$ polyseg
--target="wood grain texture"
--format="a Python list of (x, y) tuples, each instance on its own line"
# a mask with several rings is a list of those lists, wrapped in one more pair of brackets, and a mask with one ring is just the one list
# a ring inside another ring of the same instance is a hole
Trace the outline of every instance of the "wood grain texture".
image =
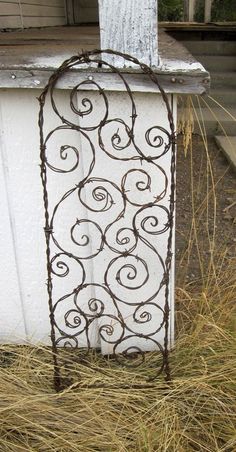
[(59, 17), (65, 17), (65, 12), (63, 3), (61, 6), (54, 6), (36, 5), (22, 4), (21, 7), (23, 17), (27, 16), (38, 17)]
[(6, 0), (8, 1), (4, 0), (0, 0), (0, 3), (13, 3), (17, 4), (20, 2), (17, 0)]
[(21, 18), (20, 16), (0, 16), (0, 29), (11, 28), (20, 28), (22, 27), (22, 23)]
[[(157, 32), (158, 28), (157, 19), (157, 0), (128, 0), (118, 0), (99, 0), (99, 16), (101, 40), (101, 48), (106, 49), (108, 48), (126, 53), (136, 57), (144, 63), (153, 66), (158, 66), (158, 55)], [(120, 66), (124, 66), (124, 59), (111, 56), (110, 63)]]
[[(158, 79), (162, 87), (167, 93), (186, 94), (205, 94), (210, 86), (210, 82), (209, 78), (205, 78), (200, 74), (193, 77), (190, 75), (176, 75), (174, 78), (172, 74), (168, 75), (158, 73)], [(40, 91), (46, 85), (49, 78), (52, 75), (53, 71), (37, 70), (12, 70), (2, 70), (0, 83), (2, 88), (38, 88)], [(113, 74), (101, 72), (92, 72), (91, 70), (87, 72), (87, 77), (93, 75), (95, 81), (102, 86), (104, 86), (107, 91), (123, 91), (123, 85), (118, 77)], [(141, 74), (134, 74), (126, 73), (125, 77), (132, 91), (137, 92), (159, 92), (158, 88), (148, 81), (146, 77)], [(71, 71), (57, 83), (57, 89), (70, 89), (74, 87), (76, 83), (80, 83), (84, 78), (84, 72)], [(16, 74), (16, 78), (11, 78), (15, 76)]]
[[(20, 32), (4, 33), (0, 37), (0, 69), (1, 67), (0, 88), (42, 88), (46, 84), (51, 72), (57, 68), (66, 59), (85, 50), (92, 50), (99, 47), (99, 27), (58, 27), (54, 28), (26, 30)], [(167, 92), (177, 93), (200, 94), (207, 92), (210, 86), (209, 79), (209, 74), (200, 63), (198, 63), (185, 47), (160, 29), (159, 38), (159, 51), (160, 65), (154, 69), (158, 75), (160, 83)], [(152, 91), (153, 87), (135, 68), (124, 68), (123, 70), (128, 73), (127, 77), (132, 89), (136, 91)], [(123, 88), (117, 78), (103, 69), (95, 70), (97, 80), (104, 83), (107, 90), (122, 90)], [(71, 71), (58, 83), (58, 88), (62, 89), (69, 88), (75, 84), (76, 79), (80, 80), (82, 76), (80, 71)], [(88, 75), (92, 72), (88, 67)]]
[(4, 2), (0, 2), (0, 16), (4, 16), (19, 15), (20, 13), (19, 3), (12, 3)]
[(45, 27), (52, 26), (65, 25), (66, 21), (65, 17), (29, 17), (25, 16), (23, 19), (23, 23), (25, 28), (30, 27)]
[(18, 5), (19, 5), (20, 2), (21, 5), (25, 4), (31, 5), (36, 5), (55, 6), (60, 6), (63, 4), (63, 0), (22, 0), (19, 2), (19, 0), (0, 0), (0, 4), (3, 3), (14, 3)]
[(21, 5), (27, 4), (30, 5), (41, 5), (50, 7), (59, 6), (63, 6), (64, 2), (64, 0), (21, 0)]

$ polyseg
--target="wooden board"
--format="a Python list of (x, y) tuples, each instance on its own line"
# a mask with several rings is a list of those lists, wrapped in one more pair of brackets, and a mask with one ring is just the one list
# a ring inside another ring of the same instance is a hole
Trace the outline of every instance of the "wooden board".
[(0, 28), (15, 28), (34, 27), (38, 27), (60, 25), (64, 25), (66, 22), (65, 5), (63, 0), (52, 0), (51, 2), (47, 0), (36, 0), (20, 1), (6, 1), (0, 0)]
[(67, 22), (66, 21), (65, 17), (37, 17), (25, 16), (23, 21), (24, 27), (44, 27), (51, 26), (51, 27), (59, 25), (63, 25)]
[(22, 26), (22, 22), (21, 17), (16, 15), (17, 16), (0, 16), (0, 29), (3, 28), (21, 28)]
[(159, 23), (159, 27), (164, 29), (168, 31), (168, 30), (173, 31), (187, 31), (185, 32), (194, 31), (217, 31), (217, 30), (221, 32), (224, 31), (235, 31), (236, 27), (236, 22), (232, 22), (228, 21), (229, 22), (213, 22), (205, 24), (206, 23), (190, 22), (161, 22)]
[(20, 15), (20, 10), (19, 3), (17, 2), (6, 2), (0, 1), (0, 16), (5, 16)]
[(23, 17), (31, 17), (29, 16), (41, 18), (42, 17), (47, 17), (49, 18), (51, 16), (56, 18), (57, 17), (61, 17), (65, 18), (65, 14), (64, 5), (63, 6), (62, 2), (60, 6), (55, 6), (51, 5), (47, 6), (45, 4), (43, 5), (33, 5), (21, 3), (21, 9)]
[(31, 5), (36, 5), (55, 6), (61, 6), (62, 4), (62, 0), (0, 0), (0, 3), (14, 3), (18, 5), (19, 3), (22, 5), (26, 4)]
[[(51, 71), (26, 69), (22, 70), (13, 68), (12, 70), (1, 70), (1, 86), (7, 88), (36, 88), (41, 89), (46, 85), (49, 78), (52, 73)], [(167, 93), (202, 94), (206, 92), (209, 86), (209, 78), (203, 79), (201, 75), (195, 76), (194, 78), (186, 74), (173, 76), (160, 73), (157, 73), (159, 81), (162, 87)], [(150, 82), (141, 74), (136, 74), (124, 73), (125, 77), (130, 86), (133, 91), (148, 92), (159, 92), (158, 88)], [(108, 91), (122, 91), (123, 87), (119, 78), (115, 75), (109, 73), (97, 72), (91, 70), (87, 72), (87, 77), (92, 76), (96, 82), (105, 81)], [(78, 83), (84, 79), (84, 75), (83, 72), (70, 71), (66, 76), (58, 82), (57, 87), (59, 89), (63, 89), (72, 88), (76, 82)]]
[[(4, 33), (0, 34), (0, 66), (2, 70), (0, 81), (0, 87), (7, 87), (12, 88), (23, 87), (28, 88), (37, 87), (41, 89), (45, 84), (50, 75), (51, 71), (56, 69), (64, 60), (81, 51), (94, 49), (99, 47), (99, 27), (68, 27), (62, 28), (58, 27), (54, 29), (36, 30), (26, 30), (22, 32)], [(190, 93), (201, 94), (208, 91), (210, 85), (209, 80), (209, 73), (191, 55), (184, 46), (162, 31), (159, 35), (159, 46), (160, 64), (155, 70), (163, 87), (167, 92), (180, 93)], [(62, 89), (73, 84), (77, 77), (80, 77), (78, 72), (72, 72), (57, 86)], [(110, 89), (119, 89), (115, 80), (113, 85), (113, 79), (108, 75), (104, 75), (109, 81)], [(132, 82), (133, 86), (142, 84), (142, 77), (135, 73), (135, 78)], [(98, 78), (104, 71), (100, 70)], [(129, 73), (129, 67), (124, 70)], [(144, 89), (148, 88), (144, 85)]]
[(51, 7), (58, 6), (62, 7), (64, 2), (61, 0), (20, 0), (21, 5), (33, 5), (42, 6)]

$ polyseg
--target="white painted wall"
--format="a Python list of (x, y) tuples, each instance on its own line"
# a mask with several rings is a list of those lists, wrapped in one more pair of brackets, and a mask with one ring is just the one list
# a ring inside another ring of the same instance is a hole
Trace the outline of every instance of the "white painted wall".
[[(0, 137), (2, 184), (0, 193), (3, 218), (0, 225), (0, 263), (1, 267), (0, 298), (0, 342), (20, 342), (29, 341), (33, 343), (42, 342), (48, 345), (50, 331), (47, 306), (45, 244), (43, 231), (44, 221), (42, 194), (39, 169), (39, 134), (37, 122), (38, 114), (38, 90), (16, 89), (0, 90)], [(143, 143), (143, 132), (148, 126), (157, 124), (168, 127), (165, 109), (159, 94), (147, 93), (135, 93), (137, 105), (141, 113), (140, 126), (137, 130), (141, 146)], [(79, 171), (64, 175), (53, 173), (49, 180), (52, 204), (56, 202), (61, 194), (76, 184), (89, 163), (89, 157), (82, 157)], [(110, 162), (98, 148), (96, 165), (93, 176), (103, 176), (114, 181), (118, 184), (124, 171), (131, 164), (133, 168), (138, 168), (137, 162)], [(71, 197), (65, 208), (66, 216), (57, 216), (59, 235), (64, 241), (66, 247), (70, 248), (71, 244), (66, 237), (66, 231), (71, 220), (87, 214), (76, 204), (76, 198)], [(125, 297), (143, 298), (160, 279), (160, 267), (150, 251), (144, 250), (141, 245), (139, 250), (140, 254), (144, 253), (150, 269), (151, 279), (144, 291), (123, 292)], [(63, 132), (56, 138), (50, 150), (54, 163), (60, 165), (64, 162), (58, 159), (57, 148), (63, 143), (80, 146), (86, 151), (85, 143), (80, 140), (77, 132)], [(101, 281), (107, 261), (112, 255), (108, 252), (100, 255), (88, 264), (87, 272), (91, 281)], [(80, 276), (76, 267), (68, 279), (55, 277), (54, 301), (73, 286)], [(129, 118), (129, 113), (123, 93), (109, 93), (112, 107), (111, 114)], [(61, 90), (57, 92), (58, 105), (64, 115), (70, 117), (68, 101), (68, 92)], [(49, 131), (59, 123), (48, 105), (46, 112), (47, 119), (46, 126)], [(167, 234), (161, 236), (153, 236), (153, 240), (158, 240), (158, 249), (165, 258)], [(153, 171), (153, 197), (163, 183), (161, 173)], [(171, 282), (171, 307), (172, 317), (170, 334), (173, 338), (173, 287), (174, 271), (172, 267)], [(89, 93), (95, 104), (97, 114), (100, 118), (103, 108), (95, 93)], [(161, 159), (160, 163), (169, 173), (170, 153)], [(92, 344), (97, 345), (97, 325), (91, 334)], [(138, 174), (134, 174), (128, 183), (135, 189)], [(132, 308), (124, 308), (124, 315), (131, 318)], [(109, 351), (105, 342), (100, 344), (105, 354)], [(57, 312), (58, 318), (63, 322), (64, 311)], [(176, 100), (174, 96), (173, 113), (176, 121)], [(169, 191), (161, 204), (168, 205)], [(135, 209), (131, 209), (129, 214), (131, 219)], [(142, 268), (137, 278), (143, 278)], [(157, 335), (160, 340), (164, 337), (162, 332)], [(70, 159), (63, 164), (70, 165)], [(114, 286), (115, 292), (121, 288)], [(143, 192), (144, 197), (151, 194)], [(163, 294), (160, 303), (164, 302)], [(109, 132), (105, 139), (109, 140)], [(93, 234), (93, 241), (97, 236)]]
[(65, 9), (65, 4), (64, 0), (5, 0), (0, 0), (0, 28), (25, 28), (32, 27), (55, 26), (63, 25), (67, 23)]

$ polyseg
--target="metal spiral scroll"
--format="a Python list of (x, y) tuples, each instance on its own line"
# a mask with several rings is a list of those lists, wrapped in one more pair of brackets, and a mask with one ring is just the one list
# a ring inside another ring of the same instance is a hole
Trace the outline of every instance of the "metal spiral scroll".
[[(51, 328), (51, 337), (54, 360), (54, 380), (56, 391), (62, 387), (58, 354), (59, 347), (85, 347), (91, 349), (91, 330), (96, 323), (98, 339), (107, 345), (109, 351), (119, 363), (130, 365), (139, 365), (145, 358), (145, 349), (157, 349), (159, 358), (154, 377), (163, 372), (170, 381), (168, 354), (169, 318), (169, 278), (170, 274), (175, 188), (175, 133), (172, 112), (167, 96), (159, 84), (157, 76), (150, 68), (131, 56), (108, 50), (95, 50), (68, 59), (54, 72), (39, 98), (40, 108), (39, 116), (41, 172), (45, 213), (45, 229), (47, 265), (47, 283)], [(137, 142), (135, 129), (138, 116), (135, 100), (124, 73), (104, 60), (107, 54), (116, 54), (131, 63), (159, 88), (165, 106), (169, 124), (169, 131), (156, 124), (144, 131), (145, 141), (149, 152)], [(94, 70), (101, 67), (115, 74), (123, 84), (127, 105), (129, 122), (110, 113), (110, 99), (106, 90), (92, 79), (85, 78), (70, 91), (70, 108), (75, 120), (60, 111), (55, 95), (58, 80), (72, 69), (84, 69), (84, 64)], [(58, 173), (60, 178), (70, 174), (78, 174), (77, 183), (63, 194), (55, 205), (51, 205), (49, 178), (52, 173)], [(68, 227), (71, 247), (65, 246), (55, 227), (57, 215), (62, 215), (64, 207), (70, 198), (75, 200), (75, 218)], [(119, 184), (111, 178), (100, 177), (95, 173), (97, 159), (101, 154), (114, 163), (114, 172), (117, 165), (125, 167)], [(86, 146), (86, 152), (82, 147), (64, 143), (56, 150), (60, 165), (51, 160), (50, 143), (55, 134), (62, 133), (64, 141), (70, 131), (76, 132)], [(88, 261), (95, 265), (97, 255), (101, 255), (107, 250), (109, 258), (101, 281), (96, 281), (88, 270)], [(46, 99), (48, 99), (60, 125), (46, 133), (45, 110)], [(69, 291), (56, 298), (55, 289), (59, 281), (65, 281), (73, 272), (75, 267), (76, 280)], [(140, 247), (153, 255), (153, 265), (157, 265), (161, 276), (157, 285), (154, 280), (150, 286), (151, 273), (150, 262), (145, 261), (145, 252), (139, 253)], [(103, 118), (95, 116), (95, 107), (89, 96), (95, 90), (103, 104)], [(161, 234), (168, 234), (166, 242), (166, 254), (164, 258), (158, 252), (158, 239)], [(161, 165), (162, 157), (171, 152), (169, 179)], [(76, 105), (76, 95), (88, 87), (92, 88), (81, 101), (81, 109)], [(121, 310), (124, 305), (132, 309), (132, 321), (127, 321)], [(82, 158), (87, 162), (83, 176), (78, 176)], [(145, 299), (143, 289), (146, 284), (153, 289)], [(157, 333), (164, 330), (164, 341), (160, 344)], [(164, 304), (159, 304), (158, 295), (162, 291)], [(160, 191), (156, 186), (160, 177), (163, 182)], [(133, 212), (131, 220), (126, 220), (128, 210)], [(108, 129), (114, 129), (107, 144)], [(68, 166), (68, 155), (72, 156), (73, 163)], [(168, 196), (168, 201), (162, 205), (162, 201)], [(161, 321), (155, 321), (157, 313)], [(131, 345), (137, 337), (137, 345)], [(131, 162), (128, 171), (126, 162)], [(58, 319), (58, 309), (62, 314)]]

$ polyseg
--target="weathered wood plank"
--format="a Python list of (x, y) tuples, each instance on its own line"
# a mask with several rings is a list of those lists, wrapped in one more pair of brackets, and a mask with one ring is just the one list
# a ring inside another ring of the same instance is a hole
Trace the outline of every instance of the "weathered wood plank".
[(21, 5), (25, 4), (36, 5), (41, 5), (54, 7), (55, 6), (63, 6), (64, 4), (64, 0), (21, 0)]
[(47, 0), (30, 0), (28, 1), (21, 1), (21, 3), (17, 2), (0, 1), (0, 28), (11, 28), (34, 27), (62, 25), (66, 23), (65, 7), (64, 0), (54, 0), (50, 2)]
[(51, 17), (49, 16), (56, 17), (65, 17), (65, 10), (63, 5), (61, 6), (53, 6), (37, 5), (23, 4), (22, 2), (21, 7), (23, 17), (29, 16), (36, 17)]
[[(187, 74), (181, 75), (177, 75), (157, 73), (159, 81), (162, 87), (167, 93), (202, 94), (208, 91), (210, 84), (209, 78), (204, 78), (200, 73), (193, 78)], [(2, 70), (0, 83), (2, 88), (37, 88), (41, 89), (46, 85), (49, 78), (54, 72), (42, 70)], [(71, 71), (58, 82), (57, 89), (70, 89), (74, 87), (76, 83), (79, 83), (91, 75), (93, 76), (95, 81), (102, 86), (108, 91), (123, 91), (124, 86), (120, 79), (114, 74), (89, 70), (85, 71)], [(125, 77), (130, 87), (133, 92), (159, 92), (158, 88), (152, 83), (148, 81), (147, 77), (142, 74), (136, 73), (137, 74), (125, 73)], [(94, 88), (88, 86), (90, 90)], [(85, 84), (84, 90), (87, 89)]]
[[(0, 67), (2, 71), (0, 79), (0, 87), (11, 88), (21, 87), (30, 88), (37, 87), (42, 88), (47, 82), (49, 76), (64, 60), (84, 50), (90, 50), (99, 47), (98, 27), (66, 27), (62, 29), (59, 27), (54, 30), (29, 30), (22, 32), (7, 33), (8, 37), (3, 33), (0, 48)], [(206, 92), (209, 86), (209, 75), (201, 64), (197, 62), (183, 46), (165, 33), (161, 31), (159, 39), (160, 66), (154, 69), (159, 75), (160, 82), (167, 92), (180, 93), (191, 93), (200, 94)], [(134, 90), (152, 90), (142, 78), (142, 74), (138, 74), (137, 70), (124, 68), (125, 72), (132, 72), (134, 77), (129, 76), (129, 82)], [(121, 86), (113, 76), (102, 69), (97, 73), (98, 80), (107, 84), (107, 89), (121, 90)], [(62, 89), (74, 85), (77, 76), (78, 80), (85, 75), (74, 71), (62, 79), (58, 87)], [(40, 44), (41, 36), (48, 41), (45, 45), (45, 40)], [(23, 45), (13, 45), (12, 41), (17, 42)], [(34, 39), (38, 45), (33, 45)], [(88, 75), (92, 72), (89, 68)], [(90, 40), (86, 38), (90, 34)]]
[[(129, 3), (125, 0), (120, 0), (118, 3), (117, 0), (99, 0), (99, 16), (101, 40), (101, 48), (106, 49), (108, 48), (130, 54), (139, 59), (144, 63), (153, 66), (158, 66), (157, 21), (157, 0), (129, 0)], [(119, 66), (124, 64), (124, 60), (111, 55), (110, 62)]]
[(23, 4), (33, 5), (37, 5), (54, 6), (61, 6), (64, 4), (64, 0), (22, 0), (19, 2), (19, 0), (0, 0), (0, 3), (14, 3), (18, 5), (19, 3)]
[(21, 28), (22, 26), (22, 21), (20, 16), (0, 16), (0, 29), (9, 28)]
[(52, 26), (65, 25), (66, 23), (66, 18), (64, 17), (24, 17), (23, 20), (24, 27), (39, 27)]
[(0, 15), (3, 16), (19, 15), (20, 13), (19, 3), (12, 3), (4, 2), (0, 2)]
[[(59, 27), (54, 31), (35, 30), (8, 34), (0, 36), (0, 44), (1, 68), (38, 68), (53, 69), (57, 67), (58, 61), (63, 62), (63, 58), (68, 57), (79, 52), (82, 47), (85, 50), (90, 50), (92, 45), (99, 49), (98, 27), (84, 28), (83, 27), (63, 28)], [(187, 72), (194, 75), (197, 71), (204, 73), (204, 68), (195, 59), (183, 45), (161, 30), (159, 36), (159, 47), (160, 63), (157, 69), (163, 72), (171, 72), (178, 73)], [(20, 48), (15, 46), (11, 46), (11, 38), (20, 42), (23, 38), (30, 41), (28, 46), (24, 45)], [(41, 39), (48, 39), (48, 45), (34, 47), (32, 44), (32, 39)], [(94, 34), (91, 33), (90, 40), (87, 41), (87, 36), (90, 30), (94, 30)], [(71, 40), (71, 45), (64, 45), (64, 39)], [(55, 42), (61, 45), (55, 45)], [(53, 35), (55, 31), (55, 38)]]
[(34, 44), (36, 41), (43, 42), (46, 40), (50, 45), (49, 41), (57, 41), (57, 43), (62, 43), (67, 40), (74, 41), (79, 44), (81, 41), (89, 43), (90, 40), (96, 39), (95, 46), (99, 48), (99, 29), (97, 26), (79, 27), (63, 27), (63, 30), (60, 26), (52, 27), (47, 27), (43, 29), (37, 28), (26, 29), (19, 31), (15, 30), (10, 33), (0, 33), (0, 45), (9, 45), (12, 41), (20, 43), (27, 40), (29, 44)]
[(199, 31), (203, 32), (214, 31), (219, 33), (219, 35), (225, 31), (230, 32), (235, 32), (236, 28), (236, 23), (234, 22), (219, 22), (213, 23), (215, 22), (207, 23), (200, 23), (194, 22), (196, 23), (182, 22), (163, 22), (159, 23), (159, 29), (163, 29), (165, 31), (169, 32), (169, 31), (173, 32), (179, 31), (188, 33), (190, 31)]

